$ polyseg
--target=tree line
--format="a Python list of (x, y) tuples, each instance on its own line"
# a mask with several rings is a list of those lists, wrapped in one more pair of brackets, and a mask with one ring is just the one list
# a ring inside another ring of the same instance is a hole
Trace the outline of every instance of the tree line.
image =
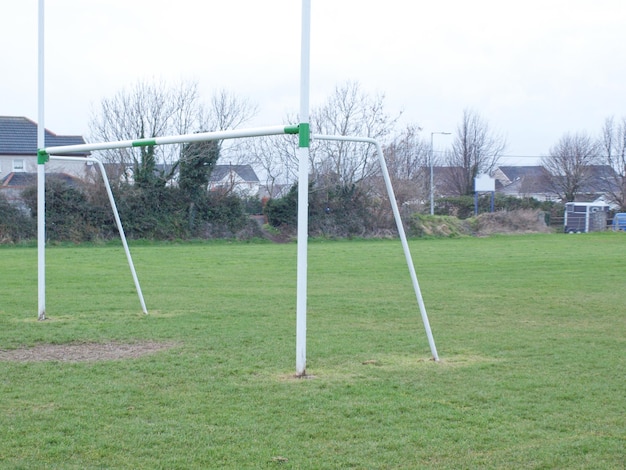
[[(297, 185), (292, 186), (285, 195), (265, 202), (256, 197), (242, 197), (230, 191), (205, 191), (194, 196), (179, 187), (158, 185), (149, 187), (124, 184), (113, 190), (116, 203), (126, 236), (130, 239), (166, 240), (232, 238), (241, 239), (268, 238), (275, 240), (288, 240), (295, 236), (297, 220)], [(46, 238), (48, 242), (88, 242), (114, 240), (119, 236), (107, 195), (101, 184), (92, 181), (75, 184), (54, 176), (48, 176), (46, 184)], [(321, 190), (311, 183), (309, 187), (309, 232), (311, 236), (334, 238), (373, 237), (387, 237), (396, 235), (395, 222), (386, 202), (365, 192), (359, 185), (325, 187)], [(33, 186), (24, 191), (23, 197), (28, 213), (10, 204), (0, 193), (0, 243), (18, 243), (36, 238), (37, 188)], [(555, 216), (562, 214), (563, 205), (552, 202), (540, 202), (531, 198), (522, 199), (510, 196), (496, 195), (495, 210), (539, 209)], [(470, 196), (440, 198), (436, 215), (452, 215), (464, 219), (473, 216), (474, 199)], [(420, 231), (415, 232), (413, 221), (421, 213), (403, 209), (402, 214), (409, 236), (420, 236)], [(479, 199), (480, 212), (488, 212), (490, 204), (489, 198), (484, 196)]]
[[(137, 238), (178, 238), (228, 236), (258, 236), (259, 226), (249, 223), (249, 215), (262, 213), (269, 224), (287, 231), (295, 229), (295, 200), (298, 165), (295, 159), (297, 140), (293, 135), (178, 145), (135, 147), (94, 152), (105, 164), (128, 235)], [(450, 147), (446, 152), (434, 154), (431, 143), (416, 122), (399, 127), (401, 114), (386, 111), (384, 94), (367, 94), (357, 82), (347, 82), (337, 86), (322, 105), (311, 110), (310, 124), (312, 133), (373, 138), (383, 143), (384, 155), (403, 217), (429, 211), (430, 171), (432, 167), (452, 168), (444, 197), (437, 197), (434, 213), (466, 216), (475, 178), (478, 174), (493, 173), (506, 149), (506, 139), (473, 109), (464, 110)], [(90, 120), (90, 141), (113, 141), (231, 129), (243, 126), (257, 114), (257, 107), (248, 100), (221, 90), (204, 103), (194, 82), (168, 83), (142, 81), (102, 101)], [(335, 236), (364, 236), (394, 232), (393, 218), (373, 146), (354, 142), (313, 140), (310, 149), (310, 227), (312, 234)], [(624, 210), (626, 203), (626, 117), (620, 121), (610, 118), (605, 122), (600, 138), (595, 139), (585, 133), (565, 134), (541, 161), (561, 202), (573, 200), (584, 184), (592, 165), (605, 165), (612, 169), (611, 199)], [(48, 234), (49, 239), (85, 239), (110, 238), (115, 229), (103, 188), (97, 178), (72, 187), (59, 182), (50, 184), (47, 190)], [(218, 161), (252, 164), (261, 177), (266, 195), (257, 198), (241, 197), (232, 188), (208, 191), (209, 178)], [(18, 239), (32, 235), (32, 223), (25, 222), (0, 199), (4, 232), (10, 224)], [(32, 219), (36, 214), (33, 187), (23, 194)], [(298, 116), (286, 116), (285, 124), (298, 123)], [(502, 206), (515, 206), (512, 200)]]
[[(386, 111), (384, 94), (369, 94), (356, 81), (337, 85), (323, 104), (310, 110), (310, 123), (313, 134), (368, 137), (383, 142), (385, 159), (396, 190), (399, 204), (408, 203), (423, 211), (430, 190), (429, 169), (433, 167), (448, 167), (445, 196), (465, 196), (473, 194), (474, 180), (478, 174), (491, 174), (498, 165), (507, 147), (506, 139), (473, 109), (464, 110), (448, 151), (435, 154), (432, 150), (432, 134), (429, 143), (418, 123), (410, 123), (399, 129), (401, 113), (392, 114)], [(156, 137), (161, 135), (223, 130), (238, 127), (253, 119), (258, 108), (248, 100), (223, 91), (216, 93), (206, 105), (202, 103), (195, 83), (186, 81), (172, 86), (161, 82), (140, 82), (133, 87), (103, 101), (100, 110), (94, 113), (90, 125), (93, 140), (100, 141)], [(608, 117), (599, 138), (593, 138), (584, 132), (564, 134), (541, 160), (552, 190), (562, 202), (573, 201), (592, 176), (591, 167), (601, 164), (612, 170), (607, 176), (612, 180), (607, 190), (612, 202), (626, 210), (626, 117), (619, 121)], [(357, 185), (365, 193), (382, 197), (380, 170), (373, 146), (360, 143), (322, 140), (312, 142), (310, 150), (310, 180), (316, 188)], [(261, 175), (270, 197), (278, 194), (277, 188), (292, 185), (297, 181), (298, 164), (295, 158), (296, 138), (265, 137), (218, 143), (221, 159), (230, 162), (252, 164)], [(105, 151), (100, 157), (115, 166), (125, 180), (154, 176), (157, 163), (172, 170), (165, 177), (166, 183), (178, 180), (176, 162), (183, 160), (182, 145)], [(299, 123), (298, 117), (287, 115), (284, 124)]]

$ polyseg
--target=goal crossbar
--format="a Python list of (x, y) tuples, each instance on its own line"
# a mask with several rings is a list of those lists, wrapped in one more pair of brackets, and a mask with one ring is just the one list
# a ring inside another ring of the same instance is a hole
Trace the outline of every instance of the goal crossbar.
[(205, 132), (139, 139), (133, 140), (124, 140), (107, 142), (80, 144), (61, 146), (52, 146), (39, 150), (40, 163), (45, 162), (48, 155), (59, 155), (71, 153), (81, 153), (100, 150), (106, 150), (122, 148), (143, 147), (169, 144), (199, 142), (203, 141), (220, 140), (277, 135), (292, 134), (298, 134), (299, 130), (299, 126), (281, 126), (272, 126)]

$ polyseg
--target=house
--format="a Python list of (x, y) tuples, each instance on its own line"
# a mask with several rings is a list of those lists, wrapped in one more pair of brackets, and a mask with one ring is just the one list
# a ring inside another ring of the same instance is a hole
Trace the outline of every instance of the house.
[[(37, 169), (37, 124), (26, 117), (6, 116), (0, 116), (0, 187), (4, 188), (21, 186), (29, 178), (24, 175), (36, 175)], [(46, 164), (46, 173), (64, 174), (74, 177), (82, 178), (85, 174), (87, 162), (67, 162), (51, 161)], [(58, 135), (46, 129), (44, 133), (45, 146), (54, 146), (84, 144), (85, 140), (80, 136)], [(88, 153), (73, 153), (72, 156), (86, 157)]]
[(587, 167), (587, 173), (583, 183), (576, 197), (576, 202), (593, 202), (598, 200), (611, 201), (612, 197), (611, 194), (619, 193), (618, 178), (614, 169), (608, 165), (591, 165)]
[(558, 195), (554, 191), (550, 181), (550, 176), (543, 166), (500, 166), (493, 172), (493, 176), (496, 180), (496, 192), (503, 195), (524, 198), (533, 198), (540, 201), (553, 201), (558, 199)]
[[(523, 198), (531, 197), (540, 201), (554, 201), (561, 200), (555, 188), (559, 186), (558, 182), (559, 176), (551, 176), (543, 166), (500, 166), (494, 171), (493, 175), (496, 180), (496, 191), (501, 194)], [(576, 201), (590, 202), (598, 200), (611, 200), (611, 192), (616, 191), (616, 173), (609, 165), (590, 165), (576, 196)]]
[(227, 165), (216, 165), (213, 170), (210, 176), (208, 188), (211, 191), (221, 190), (234, 192), (240, 196), (256, 196), (259, 194), (260, 184), (259, 178), (253, 168), (249, 164), (241, 165), (235, 165), (229, 164)]
[(259, 187), (258, 197), (262, 200), (265, 200), (281, 198), (287, 195), (294, 184), (283, 184), (277, 183), (272, 185), (263, 185)]

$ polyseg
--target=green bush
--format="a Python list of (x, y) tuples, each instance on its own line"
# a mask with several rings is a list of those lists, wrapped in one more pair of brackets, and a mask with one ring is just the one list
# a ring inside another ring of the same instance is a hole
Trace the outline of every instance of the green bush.
[[(46, 239), (50, 241), (69, 241), (73, 242), (90, 241), (106, 238), (98, 226), (97, 217), (91, 212), (92, 206), (81, 184), (74, 181), (68, 181), (54, 176), (46, 178), (45, 193), (45, 203), (46, 219), (45, 223)], [(22, 196), (25, 203), (29, 208), (33, 217), (37, 217), (37, 188), (33, 186), (24, 190)]]
[[(494, 211), (510, 211), (526, 209), (539, 209), (548, 212), (562, 215), (563, 205), (559, 203), (548, 201), (539, 201), (533, 198), (520, 198), (498, 194), (494, 196)], [(448, 215), (464, 219), (475, 216), (475, 198), (472, 196), (457, 196), (437, 199), (434, 211), (436, 215)], [(479, 214), (485, 213), (491, 211), (491, 195), (487, 194), (481, 194), (478, 199), (478, 210)]]
[[(381, 230), (388, 230), (393, 227), (387, 226), (387, 218), (377, 217), (375, 211), (377, 205), (372, 197), (358, 185), (331, 185), (327, 187), (319, 188), (312, 183), (309, 188), (308, 225), (310, 235), (328, 237), (364, 237), (371, 236)], [(265, 207), (264, 213), (270, 225), (286, 231), (293, 231), (297, 225), (297, 208), (298, 192), (297, 185), (294, 185), (286, 196), (268, 201)]]
[(197, 234), (204, 238), (228, 238), (235, 237), (237, 233), (245, 229), (249, 221), (249, 217), (246, 215), (243, 200), (236, 195), (231, 193), (223, 193), (219, 191), (206, 193), (199, 203), (199, 207), (198, 211), (201, 219), (201, 233)]
[(267, 218), (269, 224), (274, 227), (288, 227), (295, 228), (297, 225), (298, 188), (295, 184), (284, 197), (269, 200), (265, 206), (264, 210), (264, 214)]
[(4, 195), (0, 193), (0, 243), (17, 243), (34, 237), (36, 232), (36, 227), (35, 220), (25, 213), (12, 205), (8, 202)]
[[(136, 185), (122, 184), (113, 191), (121, 220), (127, 237), (131, 239), (143, 239), (166, 240), (196, 238), (243, 238), (259, 236), (256, 224), (251, 224), (245, 210), (244, 202), (237, 195), (215, 192), (199, 194), (194, 202), (178, 188), (161, 185)], [(48, 240), (77, 242), (113, 239), (119, 236), (107, 194), (102, 184), (75, 184), (49, 177), (46, 186), (46, 235)], [(24, 191), (23, 199), (35, 218), (37, 211), (37, 187), (31, 187)], [(22, 233), (29, 238), (34, 235), (34, 229)], [(35, 219), (24, 215), (33, 228)], [(14, 236), (5, 235), (0, 238), (13, 240)], [(8, 229), (0, 229), (0, 235), (5, 232), (10, 233)], [(11, 220), (8, 216), (1, 220)]]
[(177, 202), (178, 189), (161, 186), (146, 186), (142, 187), (129, 185), (123, 185), (116, 192), (116, 200), (126, 235), (130, 238), (139, 239), (156, 239), (161, 240), (185, 238), (188, 224), (186, 205)]
[(371, 198), (358, 186), (354, 184), (348, 185), (338, 185), (324, 189), (311, 192), (309, 203), (309, 230), (311, 234), (329, 237), (340, 237), (367, 236), (375, 231), (376, 225), (371, 209), (373, 205)]
[(259, 215), (263, 214), (263, 204), (261, 200), (258, 196), (247, 196), (242, 199), (243, 207), (245, 213), (251, 215)]

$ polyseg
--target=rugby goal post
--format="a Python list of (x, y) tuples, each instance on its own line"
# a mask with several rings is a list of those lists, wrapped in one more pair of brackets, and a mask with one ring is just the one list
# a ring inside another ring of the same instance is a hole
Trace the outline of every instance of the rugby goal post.
[[(377, 140), (369, 138), (345, 136), (311, 135), (309, 121), (310, 31), (310, 20), (311, 0), (302, 0), (301, 59), (300, 88), (300, 124), (296, 126), (276, 126), (160, 137), (112, 142), (66, 146), (45, 147), (44, 134), (44, 75), (43, 70), (44, 32), (44, 0), (39, 0), (39, 60), (38, 99), (39, 103), (38, 122), (38, 169), (37, 173), (38, 235), (38, 271), (39, 319), (45, 319), (45, 164), (50, 159), (76, 159), (80, 158), (59, 155), (76, 152), (87, 152), (99, 150), (242, 138), (275, 135), (298, 134), (297, 156), (299, 161), (298, 182), (297, 274), (296, 325), (296, 377), (306, 376), (306, 333), (308, 222), (308, 165), (311, 139), (360, 142), (375, 145), (409, 271), (433, 358), (439, 360), (408, 244), (381, 146)], [(89, 157), (98, 165), (108, 188), (109, 196), (116, 218), (143, 310), (147, 312), (121, 223), (104, 169), (99, 160)]]

